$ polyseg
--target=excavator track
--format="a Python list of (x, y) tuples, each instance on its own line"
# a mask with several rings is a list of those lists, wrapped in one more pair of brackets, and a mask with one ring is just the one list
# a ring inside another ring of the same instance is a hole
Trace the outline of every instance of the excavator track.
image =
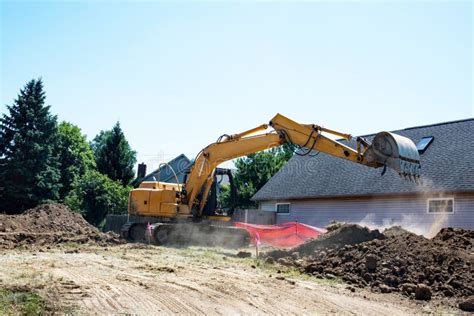
[(150, 225), (143, 223), (127, 223), (122, 229), (121, 237), (133, 242), (146, 242), (158, 245), (169, 246), (193, 246), (191, 245), (214, 247), (237, 248), (249, 246), (250, 240), (250, 235), (247, 230), (240, 228), (229, 226), (221, 226), (204, 223), (155, 223)]

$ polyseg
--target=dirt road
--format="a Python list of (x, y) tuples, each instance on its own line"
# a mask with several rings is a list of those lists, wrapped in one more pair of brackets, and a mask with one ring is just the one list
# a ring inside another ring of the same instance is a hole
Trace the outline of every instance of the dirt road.
[(251, 258), (236, 258), (235, 251), (197, 248), (179, 249), (130, 244), (106, 248), (71, 245), (41, 252), (29, 250), (11, 250), (3, 252), (0, 258), (0, 288), (16, 286), (32, 289), (44, 297), (53, 310), (93, 313), (131, 313), (146, 314), (153, 313), (220, 314), (308, 313), (405, 314), (446, 310), (435, 302), (425, 303), (414, 302), (393, 294), (376, 294), (359, 288), (353, 292), (337, 280), (320, 280), (289, 271), (278, 273), (278, 266), (269, 266), (258, 262)]

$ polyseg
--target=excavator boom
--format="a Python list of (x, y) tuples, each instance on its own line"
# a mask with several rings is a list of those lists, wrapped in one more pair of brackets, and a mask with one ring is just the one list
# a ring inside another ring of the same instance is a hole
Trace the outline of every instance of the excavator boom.
[[(347, 140), (352, 139), (351, 135), (324, 128), (317, 125), (300, 124), (278, 113), (269, 123), (239, 134), (235, 134), (210, 145), (203, 149), (197, 157), (186, 184), (186, 193), (185, 202), (189, 208), (195, 210), (194, 215), (200, 216), (206, 200), (207, 194), (213, 179), (213, 172), (218, 165), (226, 161), (267, 149), (279, 146), (288, 143), (295, 145), (305, 151), (317, 151), (371, 167), (376, 168), (385, 166), (393, 169), (402, 176), (407, 176), (411, 179), (418, 180), (421, 174), (421, 169), (418, 152), (414, 143), (408, 138), (388, 132), (381, 132), (376, 135), (372, 144), (362, 139), (357, 139), (357, 150), (345, 145), (322, 134), (323, 132), (341, 137)], [(255, 135), (253, 134), (266, 129), (272, 126), (273, 132)], [(202, 193), (202, 198), (197, 196)]]

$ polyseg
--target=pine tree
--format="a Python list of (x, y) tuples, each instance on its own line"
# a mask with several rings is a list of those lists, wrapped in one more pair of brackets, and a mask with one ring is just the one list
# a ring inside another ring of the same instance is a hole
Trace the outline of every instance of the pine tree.
[(124, 186), (129, 185), (135, 176), (133, 168), (136, 162), (136, 152), (132, 150), (120, 126), (118, 121), (114, 126), (111, 131), (101, 131), (100, 134), (95, 137), (91, 145), (94, 152), (98, 171), (106, 175), (113, 180), (120, 181)]
[(53, 152), (57, 137), (57, 118), (50, 113), (50, 106), (45, 105), (45, 94), (42, 79), (34, 79), (27, 83), (11, 106), (7, 105), (7, 113), (0, 118), (0, 208), (8, 213), (16, 213), (49, 200), (54, 200), (58, 198), (59, 182), (60, 175), (58, 168), (59, 164)]

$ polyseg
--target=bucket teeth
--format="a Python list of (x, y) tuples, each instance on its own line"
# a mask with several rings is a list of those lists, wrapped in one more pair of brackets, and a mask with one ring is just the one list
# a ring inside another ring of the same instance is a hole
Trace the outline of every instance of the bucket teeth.
[(419, 162), (414, 162), (404, 161), (403, 158), (400, 158), (400, 169), (402, 173), (408, 175), (410, 178), (411, 180), (411, 177), (415, 177), (420, 176), (420, 166)]
[(402, 177), (406, 180), (413, 182), (419, 185), (423, 184), (423, 182), (421, 177), (419, 174), (405, 173), (399, 173), (400, 177)]

